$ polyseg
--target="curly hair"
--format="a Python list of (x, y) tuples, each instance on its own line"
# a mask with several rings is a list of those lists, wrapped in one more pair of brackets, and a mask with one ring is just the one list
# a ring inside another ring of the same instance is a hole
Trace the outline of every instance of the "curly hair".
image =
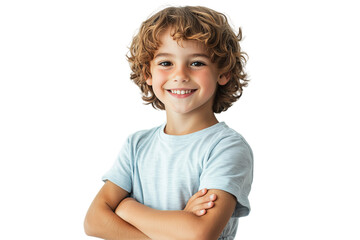
[(161, 43), (159, 39), (162, 32), (170, 27), (173, 30), (171, 34), (174, 40), (178, 41), (189, 40), (196, 40), (204, 44), (208, 51), (211, 61), (217, 64), (218, 68), (223, 72), (230, 73), (231, 77), (227, 84), (223, 85), (218, 84), (213, 105), (213, 112), (218, 113), (225, 111), (236, 101), (242, 96), (243, 87), (247, 86), (248, 79), (244, 69), (247, 58), (247, 54), (241, 51), (240, 44), (242, 37), (242, 32), (240, 27), (237, 35), (231, 28), (225, 15), (205, 7), (200, 7), (186, 6), (184, 7), (168, 7), (158, 12), (142, 23), (137, 35), (135, 35), (131, 44), (129, 53), (127, 57), (132, 71), (130, 78), (138, 85), (142, 92), (142, 99), (155, 108), (164, 110), (165, 106), (155, 95), (151, 86), (146, 83), (146, 79), (151, 77), (150, 67), (150, 63)]

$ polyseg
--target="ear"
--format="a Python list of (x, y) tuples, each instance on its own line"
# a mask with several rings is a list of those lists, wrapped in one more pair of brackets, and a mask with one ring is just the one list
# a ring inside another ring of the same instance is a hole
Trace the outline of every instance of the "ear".
[(231, 77), (231, 73), (229, 72), (225, 72), (227, 73), (224, 73), (219, 76), (218, 83), (220, 85), (224, 85), (228, 83)]
[(150, 77), (146, 79), (146, 83), (151, 86), (152, 84), (152, 78)]

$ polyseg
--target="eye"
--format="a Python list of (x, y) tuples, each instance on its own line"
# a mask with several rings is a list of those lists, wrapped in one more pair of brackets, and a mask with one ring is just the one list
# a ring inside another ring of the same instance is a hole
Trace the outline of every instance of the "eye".
[(192, 63), (191, 66), (200, 67), (201, 66), (205, 66), (206, 64), (202, 62), (198, 61), (196, 61)]
[(167, 67), (168, 66), (172, 66), (172, 63), (168, 61), (162, 61), (164, 62), (160, 62), (159, 65), (162, 66)]

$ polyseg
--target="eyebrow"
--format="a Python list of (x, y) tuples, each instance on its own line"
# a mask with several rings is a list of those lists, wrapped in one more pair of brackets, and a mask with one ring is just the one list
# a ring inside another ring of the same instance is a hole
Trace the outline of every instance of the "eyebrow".
[[(159, 53), (155, 55), (154, 58), (154, 59), (160, 57), (173, 57), (174, 55), (175, 54), (165, 53)], [(191, 57), (202, 57), (210, 59), (210, 58), (207, 54), (201, 53), (197, 53), (189, 55)]]

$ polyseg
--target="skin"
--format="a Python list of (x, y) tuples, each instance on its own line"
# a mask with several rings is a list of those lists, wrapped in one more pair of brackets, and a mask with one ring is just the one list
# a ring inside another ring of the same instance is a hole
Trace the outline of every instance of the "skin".
[(115, 214), (115, 210), (119, 203), (128, 196), (128, 192), (109, 181), (107, 181), (100, 190), (91, 204), (85, 218), (84, 225), (85, 232), (87, 235), (109, 240), (131, 239), (144, 240), (150, 238), (130, 224), (119, 217)]
[[(156, 96), (165, 106), (167, 121), (165, 132), (171, 135), (183, 135), (198, 131), (218, 123), (212, 109), (217, 84), (224, 85), (230, 80), (230, 75), (219, 71), (216, 64), (211, 61), (204, 45), (195, 40), (189, 41), (182, 41), (180, 46), (170, 35), (170, 28), (160, 36), (161, 45), (154, 55), (154, 59), (150, 63), (151, 76), (146, 81), (148, 85), (151, 85)], [(184, 98), (173, 97), (175, 96), (168, 91), (180, 89), (197, 90), (189, 96)]]
[[(130, 194), (110, 181), (107, 181), (96, 196), (89, 208), (89, 209), (85, 218), (84, 227), (87, 235), (110, 240), (131, 239), (145, 240), (146, 239), (151, 239), (141, 231), (117, 215), (120, 211), (120, 208), (116, 209), (119, 205), (120, 201), (121, 203)], [(206, 211), (214, 206), (214, 201), (216, 201), (217, 197), (216, 195), (208, 194), (208, 189), (202, 189), (191, 197), (183, 211), (198, 216), (206, 215)], [(200, 211), (204, 209), (204, 213)]]
[[(200, 191), (190, 198), (185, 208), (178, 211), (162, 211), (153, 209), (142, 204), (131, 198), (126, 198), (129, 194), (124, 190), (109, 181), (107, 181), (92, 203), (85, 219), (85, 230), (88, 235), (109, 239), (204, 239), (218, 239), (234, 210), (236, 203), (236, 197), (222, 190), (212, 189)], [(219, 70), (215, 63), (211, 62), (205, 47), (197, 41), (182, 41), (180, 45), (170, 35), (171, 28), (162, 33), (160, 39), (162, 44), (155, 53), (150, 65), (151, 76), (146, 80), (147, 84), (152, 85), (155, 94), (165, 105), (167, 124), (164, 132), (171, 135), (182, 135), (192, 133), (219, 123), (212, 110), (217, 85), (224, 85), (229, 81), (230, 75)], [(176, 94), (182, 91), (187, 94)]]
[(199, 191), (190, 198), (184, 210), (190, 213), (192, 213), (198, 216), (202, 216), (202, 215), (206, 214), (207, 209), (214, 207), (214, 202), (217, 198), (216, 194), (207, 194), (208, 190), (206, 188)]
[(196, 216), (195, 214), (184, 211), (166, 211), (156, 210), (139, 203), (134, 198), (127, 198), (123, 200), (117, 208), (116, 212), (120, 217), (140, 230), (152, 239), (182, 239), (187, 240), (191, 239), (204, 240), (217, 240), (230, 217), (235, 207), (236, 201), (235, 197), (230, 194), (220, 190), (211, 189), (209, 193), (217, 195), (216, 206), (208, 210), (206, 214), (200, 217)]

